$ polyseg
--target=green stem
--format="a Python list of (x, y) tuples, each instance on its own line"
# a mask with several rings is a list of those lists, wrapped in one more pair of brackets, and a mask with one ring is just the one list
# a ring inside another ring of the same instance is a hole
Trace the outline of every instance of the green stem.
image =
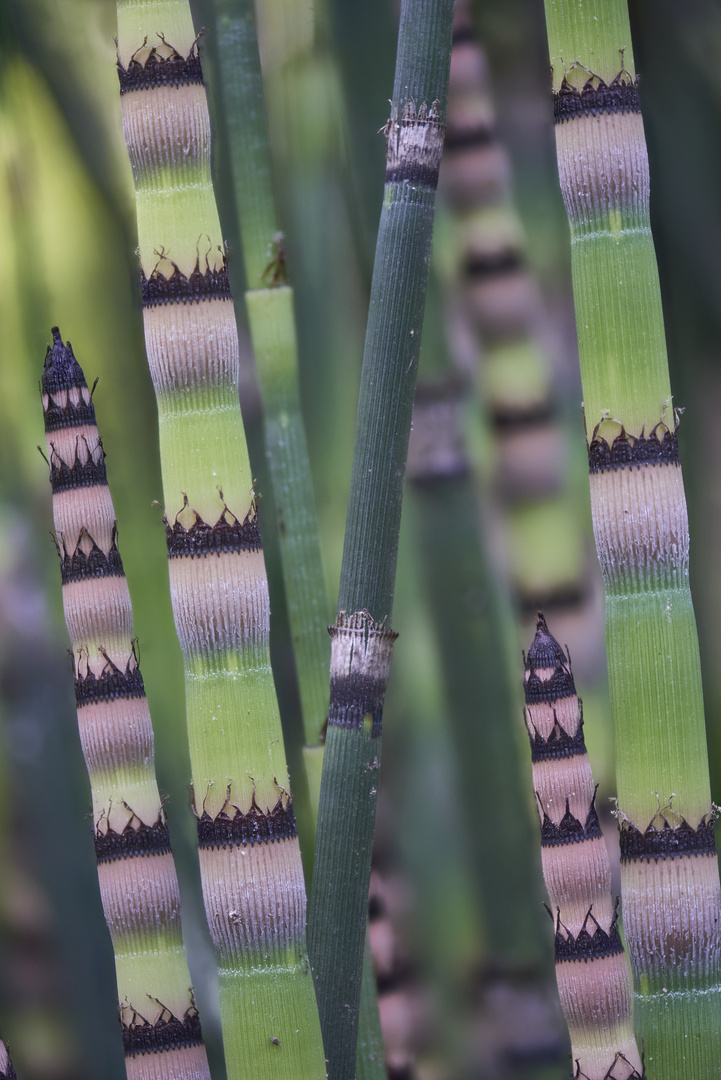
[(331, 1079), (354, 1076), (362, 963), (381, 742), (382, 710), (393, 638), (385, 623), (391, 618), (404, 476), (422, 326), (448, 80), (453, 6), (451, 0), (405, 0), (402, 6), (391, 117), (387, 126), (386, 182), (373, 277), (362, 374), (356, 440), (338, 604), (338, 616), (331, 648), (331, 701), (321, 789), (316, 854), (309, 917), (309, 944)]
[(573, 278), (589, 451), (591, 497), (596, 543), (606, 589), (606, 621), (611, 699), (615, 727), (624, 921), (635, 980), (638, 1031), (645, 1045), (647, 1067), (657, 1079), (715, 1077), (721, 1057), (721, 892), (714, 844), (697, 636), (688, 579), (688, 524), (668, 372), (658, 276), (649, 217), (649, 174), (625, 0), (548, 0), (546, 10), (554, 78), (554, 102), (560, 180), (571, 229)]
[(126, 0), (118, 5), (118, 48), (124, 128), (136, 186), (146, 348), (157, 397), (171, 588), (175, 621), (185, 665), (187, 713), (201, 874), (207, 918), (220, 970), (221, 1012), (228, 1077), (322, 1078), (324, 1066), (322, 1042), (305, 947), (305, 888), (276, 695), (270, 663), (268, 589), (245, 436), (238, 401), (238, 337), (210, 171), (210, 123), (195, 33), (188, 4), (169, 0)]
[(318, 745), (328, 709), (328, 647), (325, 589), (312, 482), (299, 393), (297, 347), (292, 289), (286, 285), (285, 257), (273, 199), (270, 153), (253, 9), (249, 0), (215, 0), (222, 95), (247, 284), (246, 305), (263, 406), (265, 433), (278, 526), (284, 580), (299, 686), (306, 745)]

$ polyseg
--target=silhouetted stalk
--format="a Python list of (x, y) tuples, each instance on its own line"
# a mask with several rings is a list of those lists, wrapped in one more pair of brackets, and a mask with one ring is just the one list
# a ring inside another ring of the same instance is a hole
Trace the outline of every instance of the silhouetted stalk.
[(209, 1080), (209, 1072), (181, 934), (179, 889), (167, 826), (155, 776), (152, 725), (132, 635), (132, 607), (118, 548), (115, 516), (90, 391), (69, 343), (64, 344), (55, 326), (52, 347), (48, 347), (41, 384), (65, 616), (72, 647), (80, 736), (93, 797), (93, 830), (102, 904), (114, 947), (123, 1041), (128, 1080)]
[(539, 612), (536, 634), (525, 661), (525, 718), (531, 746), (534, 788), (539, 810), (544, 875), (555, 927), (556, 974), (561, 1001), (571, 1036), (575, 1078), (586, 1080), (640, 1080), (644, 1069), (633, 1034), (633, 991), (631, 977), (617, 925), (617, 912), (611, 892), (611, 872), (609, 859), (595, 806), (596, 790), (583, 736), (582, 705), (576, 691), (569, 658), (548, 630), (543, 615)]
[(187, 3), (125, 0), (118, 5), (118, 61), (124, 129), (136, 185), (144, 323), (149, 364), (157, 396), (172, 601), (185, 667), (189, 741), (205, 906), (220, 971), (221, 1013), (228, 1077), (323, 1077), (323, 1048), (305, 947), (305, 888), (268, 647), (269, 611), (267, 583), (248, 457), (238, 400), (238, 338), (210, 172), (210, 123), (194, 28)]
[(594, 532), (605, 585), (610, 688), (616, 735), (618, 816), (621, 833), (623, 915), (637, 994), (637, 1031), (645, 1046), (647, 1067), (656, 1080), (716, 1077), (721, 1056), (721, 894), (714, 841), (697, 637), (688, 579), (688, 525), (668, 371), (658, 276), (649, 220), (649, 173), (625, 0), (546, 1), (560, 180), (571, 229), (573, 278), (587, 433)]
[(403, 485), (432, 234), (436, 186), (441, 154), (451, 38), (453, 0), (405, 0), (402, 6), (395, 81), (390, 118), (386, 127), (387, 151), (386, 185), (377, 245), (361, 383), (358, 422), (336, 623), (331, 638), (331, 692), (309, 920), (309, 943), (331, 1080), (354, 1076), (361, 973), (380, 753), (383, 701), (395, 634), (390, 630)]

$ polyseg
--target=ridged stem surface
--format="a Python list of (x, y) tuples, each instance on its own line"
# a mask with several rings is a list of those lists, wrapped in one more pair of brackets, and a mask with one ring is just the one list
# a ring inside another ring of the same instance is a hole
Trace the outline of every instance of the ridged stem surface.
[(131, 602), (117, 545), (116, 523), (91, 394), (70, 346), (63, 344), (58, 328), (53, 328), (53, 346), (48, 348), (41, 384), (57, 546), (61, 561), (63, 603), (72, 649), (80, 738), (90, 780), (93, 803), (93, 830), (102, 903), (115, 953), (118, 994), (127, 1075), (132, 1080), (175, 1077), (187, 1080), (209, 1080), (208, 1066), (181, 933), (179, 889), (166, 821), (155, 776), (152, 725), (133, 640)]
[(391, 618), (404, 476), (422, 325), (447, 91), (453, 8), (452, 0), (403, 0), (391, 114), (386, 128), (387, 150), (386, 181), (373, 276), (361, 382), (357, 429), (336, 622), (331, 648), (331, 694), (309, 919), (309, 943), (330, 1075), (334, 1080), (354, 1076), (361, 975), (381, 741), (382, 708), (394, 636), (387, 625)]
[(238, 337), (210, 171), (210, 125), (202, 73), (189, 6), (181, 2), (126, 2), (118, 3), (118, 57), (124, 129), (136, 185), (144, 321), (149, 366), (157, 395), (172, 603), (185, 667), (188, 729), (205, 910), (220, 971), (222, 1024), (228, 1077), (319, 1078), (325, 1073), (319, 1022), (305, 948), (305, 887), (268, 646), (269, 618), (268, 590), (249, 462), (238, 397)]
[(594, 533), (606, 590), (606, 622), (611, 696), (615, 730), (624, 920), (637, 994), (637, 1030), (645, 1045), (647, 1069), (658, 1080), (716, 1077), (721, 1056), (721, 894), (714, 840), (696, 626), (688, 581), (688, 524), (668, 372), (658, 277), (649, 219), (649, 171), (625, 2), (549, 0), (546, 9), (554, 77), (554, 106), (560, 181), (571, 229), (573, 278), (587, 429)]

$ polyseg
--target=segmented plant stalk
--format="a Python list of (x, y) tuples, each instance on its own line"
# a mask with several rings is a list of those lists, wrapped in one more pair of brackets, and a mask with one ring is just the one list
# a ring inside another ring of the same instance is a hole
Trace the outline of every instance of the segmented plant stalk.
[(155, 776), (152, 725), (132, 635), (132, 607), (118, 548), (116, 523), (91, 394), (70, 346), (53, 327), (53, 347), (48, 347), (41, 383), (57, 545), (61, 561), (63, 603), (72, 649), (80, 738), (92, 789), (94, 838), (102, 903), (115, 953), (120, 1016), (128, 1080), (209, 1080), (208, 1065), (181, 935), (179, 889), (166, 821)]
[(455, 211), (461, 277), (467, 310), (482, 344), (482, 360), (478, 374), (481, 396), (495, 440), (494, 485), (505, 510), (506, 551), (515, 598), (525, 618), (534, 616), (539, 607), (553, 610), (556, 618), (570, 619), (574, 641), (593, 633), (600, 589), (589, 577), (589, 557), (569, 475), (566, 443), (555, 398), (554, 371), (542, 337), (544, 314), (538, 285), (526, 261), (523, 228), (514, 204), (509, 156), (497, 138), (495, 109), (486, 58), (473, 31), (465, 3), (456, 7), (450, 77), (447, 132), (440, 186)]
[(668, 372), (658, 277), (649, 219), (649, 172), (625, 2), (546, 0), (560, 181), (571, 229), (573, 278), (586, 418), (594, 533), (605, 584), (609, 676), (615, 728), (624, 923), (635, 977), (638, 1032), (645, 1045), (647, 1066), (655, 1078), (716, 1077), (721, 1054), (721, 901), (709, 785), (697, 637), (688, 579), (688, 523)]
[(172, 602), (185, 666), (188, 730), (205, 908), (220, 970), (221, 1012), (228, 1076), (323, 1077), (325, 1070), (319, 1023), (305, 949), (305, 887), (268, 646), (269, 614), (268, 590), (249, 461), (238, 401), (238, 338), (210, 172), (210, 126), (201, 66), (189, 7), (185, 2), (126, 0), (118, 5), (118, 61), (124, 129), (136, 185), (146, 350), (157, 397)]
[(595, 805), (596, 791), (583, 735), (582, 703), (577, 696), (569, 657), (549, 632), (543, 615), (539, 612), (536, 635), (525, 659), (525, 718), (531, 746), (534, 788), (539, 812), (544, 876), (555, 926), (556, 974), (561, 1001), (571, 1036), (575, 1076), (579, 1080), (640, 1080), (644, 1070), (633, 1033), (633, 992), (630, 972), (617, 926), (617, 911), (611, 892), (611, 873), (609, 860)]
[(10, 1057), (4, 1042), (0, 1039), (0, 1080), (17, 1080), (17, 1074), (10, 1059)]
[(273, 196), (269, 145), (253, 6), (250, 0), (215, 0), (222, 95), (247, 283), (245, 298), (263, 408), (265, 438), (273, 488), (285, 589), (297, 671), (306, 746), (306, 761), (311, 774), (322, 751), (320, 744), (328, 708), (328, 620), (317, 518), (298, 384), (298, 355), (292, 289), (288, 284), (282, 234), (279, 230)]
[(382, 729), (382, 709), (395, 634), (390, 629), (403, 484), (422, 325), (439, 164), (441, 155), (451, 38), (453, 0), (403, 0), (391, 116), (386, 127), (387, 151), (386, 184), (377, 245), (363, 365), (356, 439), (336, 623), (332, 629), (330, 702), (309, 919), (309, 942), (330, 1076), (334, 1079), (354, 1076), (361, 972)]
[(454, 739), (460, 788), (457, 797), (467, 821), (478, 822), (493, 807), (493, 829), (469, 828), (466, 843), (486, 931), (483, 1012), (491, 1011), (495, 997), (502, 995), (509, 1023), (489, 1031), (485, 1052), (503, 1062), (503, 1076), (539, 1076), (556, 1056), (558, 1069), (568, 1049), (560, 1013), (545, 1004), (553, 994), (551, 954), (544, 933), (540, 868), (534, 847), (532, 818), (523, 793), (528, 788), (527, 763), (521, 758), (512, 720), (520, 703), (512, 689), (509, 654), (514, 637), (509, 593), (494, 578), (479, 530), (477, 479), (473, 475), (464, 435), (464, 392), (458, 376), (418, 382), (407, 474), (412, 487), (413, 530), (418, 539), (449, 709), (449, 723)]

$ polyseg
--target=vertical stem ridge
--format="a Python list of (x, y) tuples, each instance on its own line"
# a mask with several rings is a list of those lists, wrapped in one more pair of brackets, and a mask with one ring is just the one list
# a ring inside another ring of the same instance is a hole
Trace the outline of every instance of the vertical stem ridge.
[(331, 693), (309, 918), (309, 943), (331, 1080), (355, 1076), (358, 1013), (381, 742), (382, 706), (394, 634), (390, 630), (405, 468), (423, 320), (438, 176), (443, 140), (453, 13), (453, 0), (403, 0), (391, 114), (386, 127), (386, 183), (377, 244), (363, 361), (356, 439), (338, 601), (338, 617), (331, 655)]

